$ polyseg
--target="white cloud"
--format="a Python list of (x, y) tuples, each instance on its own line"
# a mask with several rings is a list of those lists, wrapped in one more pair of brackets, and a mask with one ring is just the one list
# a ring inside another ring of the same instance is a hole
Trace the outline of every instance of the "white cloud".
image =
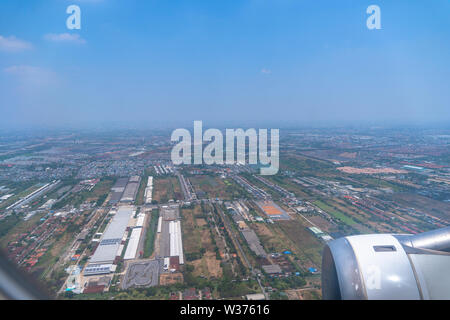
[(62, 33), (60, 34), (46, 34), (44, 37), (46, 40), (54, 42), (67, 42), (80, 44), (84, 44), (87, 42), (77, 34)]
[(0, 35), (0, 51), (13, 52), (18, 52), (26, 50), (33, 48), (32, 47), (31, 43), (18, 39), (14, 36), (6, 37), (4, 37)]
[(25, 65), (16, 65), (5, 68), (4, 71), (5, 73), (15, 78), (22, 87), (32, 88), (36, 88), (50, 85), (54, 84), (58, 81), (56, 74), (52, 71), (44, 68)]
[(264, 68), (262, 70), (261, 68), (261, 73), (264, 74), (270, 74), (273, 72), (271, 70)]

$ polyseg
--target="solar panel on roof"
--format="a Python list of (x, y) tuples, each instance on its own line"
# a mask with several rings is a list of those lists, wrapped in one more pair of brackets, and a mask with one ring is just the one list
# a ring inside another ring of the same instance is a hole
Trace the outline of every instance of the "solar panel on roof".
[(115, 238), (117, 239), (106, 239), (101, 241), (100, 244), (101, 245), (113, 245), (118, 243), (122, 240), (119, 238)]

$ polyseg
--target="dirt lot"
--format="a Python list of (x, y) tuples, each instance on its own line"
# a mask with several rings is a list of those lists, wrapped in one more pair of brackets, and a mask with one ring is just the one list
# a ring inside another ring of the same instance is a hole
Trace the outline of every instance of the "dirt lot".
[(286, 290), (285, 292), (287, 295), (289, 300), (316, 300), (321, 299), (321, 290), (317, 289), (295, 289), (293, 290)]
[(220, 265), (220, 260), (216, 260), (216, 256), (214, 252), (207, 251), (202, 258), (191, 262), (194, 267), (194, 271), (193, 274), (197, 276), (204, 276), (210, 278), (220, 278), (222, 275), (222, 269)]
[(169, 285), (177, 283), (182, 283), (183, 281), (183, 277), (182, 273), (176, 272), (178, 273), (164, 273), (160, 275), (160, 285)]

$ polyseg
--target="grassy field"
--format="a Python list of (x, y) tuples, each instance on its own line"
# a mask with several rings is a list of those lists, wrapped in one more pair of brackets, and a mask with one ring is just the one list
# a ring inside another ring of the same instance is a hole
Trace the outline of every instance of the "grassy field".
[(345, 223), (351, 226), (357, 224), (354, 220), (340, 211), (337, 210), (320, 200), (315, 200), (317, 201), (312, 202), (321, 209)]
[(298, 263), (305, 269), (311, 267), (320, 268), (323, 243), (316, 238), (306, 227), (301, 221), (296, 218), (288, 221), (280, 221), (271, 226), (273, 232), (282, 242), (286, 250), (291, 250), (299, 260)]
[(316, 159), (312, 159), (307, 157), (296, 155), (289, 155), (285, 156), (282, 154), (280, 159), (281, 169), (284, 170), (291, 170), (300, 172), (303, 174), (312, 174), (316, 175), (319, 171), (323, 175), (327, 173), (334, 173), (334, 166), (330, 162), (323, 160)]
[[(25, 221), (21, 218), (8, 230), (4, 233), (4, 234), (0, 239), (0, 248), (5, 248), (7, 245), (8, 241), (16, 236), (21, 233), (23, 233), (27, 231), (32, 227), (36, 225), (40, 222), (39, 220), (46, 215), (45, 211), (44, 213), (37, 214), (33, 216), (33, 217), (26, 221)], [(1, 221), (0, 223), (4, 223), (4, 221)]]
[(100, 180), (97, 184), (91, 191), (85, 190), (67, 195), (64, 199), (56, 203), (53, 207), (53, 209), (59, 209), (69, 204), (77, 207), (84, 202), (92, 202), (99, 203), (104, 201), (109, 193), (111, 188), (116, 180), (111, 177), (105, 177)]
[(146, 237), (145, 241), (144, 248), (143, 258), (147, 258), (151, 256), (153, 254), (155, 238), (157, 225), (158, 223), (159, 214), (158, 210), (153, 210), (151, 214), (150, 221), (149, 225), (146, 232)]
[(165, 203), (171, 200), (182, 200), (183, 196), (181, 190), (177, 177), (168, 177), (166, 178), (158, 178), (154, 179), (153, 199), (159, 203)]
[(222, 179), (216, 176), (198, 175), (189, 177), (189, 179), (194, 188), (196, 192), (202, 191), (206, 194), (205, 198), (220, 198), (224, 200), (230, 200), (241, 197), (245, 191), (239, 186), (231, 179)]
[(208, 278), (219, 278), (222, 274), (222, 269), (220, 265), (221, 260), (217, 260), (215, 250), (216, 247), (212, 240), (210, 229), (207, 224), (204, 223), (205, 219), (205, 215), (202, 211), (201, 206), (198, 205), (191, 209), (185, 208), (181, 210), (182, 221), (183, 243), (184, 251), (186, 258), (186, 264), (192, 266), (193, 270), (192, 274), (195, 276), (200, 276)]
[[(114, 178), (106, 177), (107, 178), (102, 178), (97, 185), (93, 188), (91, 192), (85, 192), (87, 193), (85, 196), (86, 201), (91, 202), (95, 202), (101, 197), (108, 195), (115, 181), (115, 179)], [(86, 191), (82, 191), (83, 193)]]

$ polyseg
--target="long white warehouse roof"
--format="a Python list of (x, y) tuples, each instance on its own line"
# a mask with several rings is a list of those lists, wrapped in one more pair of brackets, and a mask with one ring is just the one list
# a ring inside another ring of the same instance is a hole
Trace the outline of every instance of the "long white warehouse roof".
[(157, 231), (157, 233), (161, 233), (162, 225), (162, 216), (160, 216), (158, 220)]
[(140, 213), (137, 218), (137, 220), (135, 226), (138, 227), (143, 227), (145, 219), (145, 214)]
[(184, 263), (183, 254), (182, 242), (181, 233), (181, 225), (179, 220), (177, 221), (170, 221), (169, 227), (170, 241), (169, 239), (170, 245), (170, 256), (179, 256), (179, 263), (182, 264)]
[(92, 257), (90, 259), (89, 263), (112, 263), (115, 259), (122, 239), (124, 235), (129, 222), (133, 214), (134, 207), (130, 206), (119, 207), (117, 213), (113, 216), (112, 220), (107, 227), (101, 238), (100, 243)]
[(132, 231), (128, 244), (124, 257), (124, 260), (134, 259), (136, 258), (138, 246), (142, 230), (142, 228), (136, 228), (132, 230)]

